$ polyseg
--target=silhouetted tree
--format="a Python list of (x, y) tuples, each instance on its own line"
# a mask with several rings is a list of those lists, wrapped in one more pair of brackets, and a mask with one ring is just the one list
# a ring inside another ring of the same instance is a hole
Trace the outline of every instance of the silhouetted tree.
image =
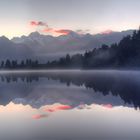
[(1, 68), (4, 68), (4, 61), (1, 61)]
[(11, 63), (9, 59), (7, 59), (5, 65), (6, 68), (11, 68)]
[(20, 67), (24, 67), (25, 63), (24, 60), (22, 60), (20, 65), (22, 66)]

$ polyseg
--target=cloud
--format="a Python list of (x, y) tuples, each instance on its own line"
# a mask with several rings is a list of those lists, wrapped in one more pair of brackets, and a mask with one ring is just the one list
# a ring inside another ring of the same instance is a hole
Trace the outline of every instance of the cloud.
[(109, 109), (113, 108), (114, 107), (110, 104), (103, 104), (102, 106)]
[(61, 110), (67, 110), (73, 108), (71, 106), (67, 105), (61, 105), (56, 107), (58, 108), (56, 109)]
[(35, 119), (39, 119), (48, 117), (48, 115), (44, 114), (35, 114), (37, 115), (33, 115), (32, 118)]
[(67, 35), (72, 32), (74, 31), (67, 29), (55, 29), (48, 26), (48, 24), (42, 21), (30, 21), (30, 25), (32, 26), (41, 27), (39, 26), (44, 27), (41, 31), (41, 32), (48, 33), (56, 34), (63, 35)]
[(78, 30), (74, 31), (69, 29), (56, 29), (48, 26), (48, 24), (42, 21), (30, 21), (30, 25), (36, 27), (41, 27), (44, 29), (39, 30), (44, 33), (48, 33), (60, 35), (67, 35), (71, 33), (72, 32), (76, 32), (78, 34), (85, 34), (89, 32), (91, 30), (86, 29), (88, 30)]
[(41, 31), (44, 32), (49, 33), (47, 32), (52, 33), (54, 32), (52, 28), (46, 28)]
[(72, 32), (74, 32), (72, 30), (64, 29), (56, 30), (52, 28), (44, 28), (46, 29), (42, 30), (43, 32), (48, 33), (56, 34), (63, 35), (67, 35), (71, 33)]
[(65, 35), (69, 34), (74, 31), (66, 29), (61, 29), (59, 30), (55, 30), (55, 33), (57, 33)]
[(72, 107), (68, 105), (58, 105), (56, 106), (51, 106), (46, 108), (45, 111), (48, 112), (54, 112), (62, 110), (67, 110), (72, 109)]
[(48, 27), (47, 23), (40, 21), (32, 21), (31, 20), (30, 25), (35, 26), (41, 26)]

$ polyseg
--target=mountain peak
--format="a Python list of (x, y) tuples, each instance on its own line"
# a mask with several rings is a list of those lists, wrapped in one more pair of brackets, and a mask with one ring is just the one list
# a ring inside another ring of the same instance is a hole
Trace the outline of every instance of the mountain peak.
[(106, 34), (104, 35), (109, 34), (110, 34), (114, 32), (115, 31), (113, 31), (109, 29), (110, 30), (106, 30), (100, 33), (101, 34)]
[(0, 41), (4, 41), (5, 42), (10, 41), (7, 37), (3, 36), (1, 36), (0, 39)]
[(61, 35), (57, 37), (59, 38), (63, 37), (66, 38), (76, 38), (80, 36), (77, 32), (71, 31), (72, 32), (68, 32), (70, 33), (66, 35)]
[(29, 37), (37, 37), (41, 35), (40, 33), (36, 31), (37, 32), (33, 32), (29, 34)]

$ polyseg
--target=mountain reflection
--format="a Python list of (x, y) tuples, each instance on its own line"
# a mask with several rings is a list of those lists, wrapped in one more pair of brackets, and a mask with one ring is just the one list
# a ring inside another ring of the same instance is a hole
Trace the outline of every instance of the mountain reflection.
[[(119, 106), (120, 105), (125, 105), (129, 106), (133, 105), (136, 109), (140, 107), (140, 85), (139, 87), (140, 79), (140, 73), (132, 71), (51, 71), (47, 72), (37, 72), (23, 73), (25, 72), (17, 73), (4, 73), (0, 75), (1, 79), (0, 91), (0, 104), (5, 105), (12, 101), (16, 103), (29, 104), (36, 108), (49, 104), (57, 103), (57, 102), (69, 105), (74, 107), (79, 105), (83, 103), (86, 104), (91, 104), (93, 103), (115, 105)], [(109, 98), (108, 103), (103, 100), (103, 97), (99, 97), (97, 101), (95, 97), (100, 94), (105, 97)], [(114, 98), (121, 98), (116, 103)], [(77, 90), (76, 87), (80, 87)], [(123, 102), (119, 101), (122, 100)]]

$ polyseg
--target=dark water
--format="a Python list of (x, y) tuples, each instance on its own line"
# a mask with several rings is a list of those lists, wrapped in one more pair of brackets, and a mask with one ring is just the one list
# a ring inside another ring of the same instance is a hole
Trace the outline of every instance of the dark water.
[(136, 71), (116, 71), (114, 70), (106, 71), (53, 71), (39, 71), (1, 72), (0, 77), (0, 140), (105, 140), (131, 140), (140, 139), (140, 72)]

